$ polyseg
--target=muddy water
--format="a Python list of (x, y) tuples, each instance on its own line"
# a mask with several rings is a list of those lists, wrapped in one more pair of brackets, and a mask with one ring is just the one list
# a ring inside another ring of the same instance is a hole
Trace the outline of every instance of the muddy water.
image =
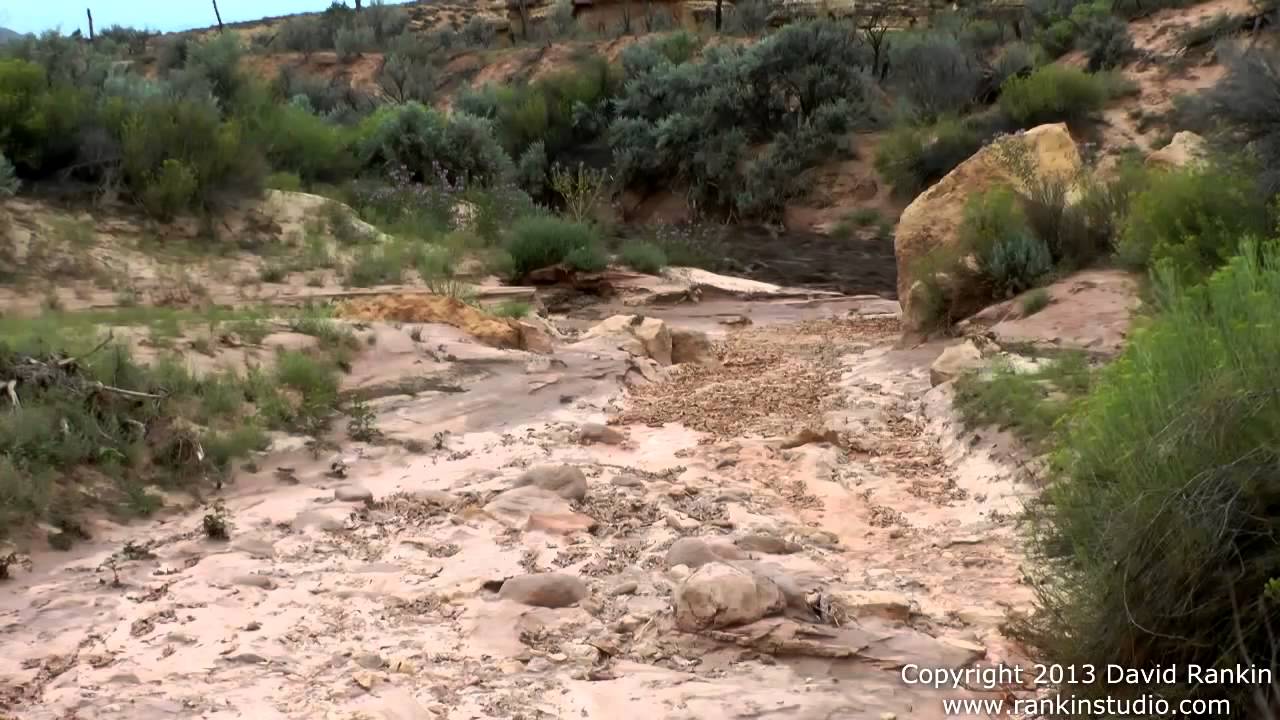
[(786, 231), (775, 234), (760, 228), (742, 227), (727, 231), (719, 247), (727, 257), (733, 272), (750, 278), (792, 287), (807, 287), (853, 295), (868, 294), (895, 299), (897, 271), (892, 237), (865, 237), (839, 238), (812, 232)]
[[(421, 342), (406, 341), (406, 329), (375, 324), (376, 347), (352, 375), (372, 399), (386, 443), (343, 443), (335, 457), (311, 455), (297, 438), (282, 438), (254, 473), (242, 473), (224, 498), (233, 524), (231, 542), (207, 541), (198, 531), (204, 510), (198, 506), (143, 525), (97, 527), (94, 541), (69, 554), (36, 553), (33, 570), (0, 587), (0, 708), (24, 718), (569, 718), (831, 718), (942, 717), (941, 697), (973, 694), (905, 685), (896, 670), (906, 663), (955, 668), (1020, 658), (998, 629), (1005, 611), (1030, 599), (1018, 580), (1019, 551), (1011, 520), (1027, 490), (989, 444), (959, 441), (944, 395), (928, 391), (927, 368), (939, 347), (893, 350), (894, 336), (844, 320), (885, 310), (872, 299), (748, 302), (723, 300), (643, 310), (676, 326), (707, 328), (736, 348), (725, 366), (691, 385), (673, 380), (647, 386), (646, 401), (678, 409), (687, 388), (717, 413), (761, 417), (759, 428), (818, 426), (840, 432), (841, 443), (791, 444), (764, 431), (697, 431), (680, 424), (620, 426), (621, 444), (581, 444), (578, 428), (628, 409), (636, 361), (608, 341), (561, 342), (552, 356), (484, 348), (446, 328), (426, 326)], [(690, 568), (667, 562), (667, 550), (681, 537), (734, 546), (753, 534), (769, 536), (786, 546), (743, 551), (744, 562), (789, 588), (796, 601), (784, 615), (707, 633), (682, 633), (673, 625), (672, 604)], [(490, 505), (526, 467), (567, 462), (587, 476), (587, 498), (513, 522)], [(495, 582), (528, 572), (559, 572), (582, 581), (590, 596), (570, 608), (537, 608), (496, 597)], [(824, 378), (811, 412), (778, 421), (778, 393), (814, 392), (814, 377)], [(749, 328), (720, 322), (739, 315), (753, 318)], [(759, 396), (736, 394), (747, 377)], [(119, 555), (127, 540), (146, 551)]]

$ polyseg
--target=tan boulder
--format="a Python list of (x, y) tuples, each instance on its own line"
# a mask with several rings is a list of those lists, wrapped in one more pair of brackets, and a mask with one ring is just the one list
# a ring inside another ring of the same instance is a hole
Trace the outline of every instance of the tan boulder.
[(598, 338), (617, 338), (618, 347), (634, 355), (651, 358), (660, 365), (666, 366), (672, 364), (672, 335), (665, 322), (656, 318), (650, 318), (639, 315), (614, 315), (589, 329), (582, 337), (583, 340)]
[(947, 347), (930, 366), (930, 376), (931, 386), (936, 386), (954, 379), (965, 373), (981, 368), (984, 362), (981, 350), (970, 339), (964, 342)]
[(701, 567), (685, 580), (675, 592), (675, 620), (678, 627), (686, 632), (727, 627), (754, 622), (767, 616), (779, 613), (786, 607), (786, 600), (780, 587), (771, 579), (725, 563), (715, 562)]
[[(1080, 154), (1064, 123), (1040, 126), (1021, 134), (1007, 137), (986, 146), (955, 168), (941, 180), (915, 198), (902, 214), (895, 235), (895, 252), (897, 260), (899, 298), (903, 305), (903, 320), (907, 330), (919, 330), (922, 319), (919, 307), (921, 292), (916, 275), (920, 262), (931, 253), (942, 248), (953, 248), (958, 241), (958, 230), (962, 222), (966, 204), (972, 196), (1003, 184), (1020, 188), (1022, 183), (1004, 160), (1000, 146), (1004, 143), (1018, 142), (1026, 145), (1037, 173), (1042, 177), (1051, 176), (1072, 177), (1082, 168)], [(979, 296), (975, 295), (973, 308), (961, 309), (962, 317), (981, 308)]]
[(1169, 169), (1181, 168), (1202, 162), (1207, 154), (1207, 144), (1205, 139), (1198, 134), (1188, 131), (1181, 131), (1176, 133), (1169, 144), (1149, 154), (1146, 161), (1148, 166), (1156, 168)]

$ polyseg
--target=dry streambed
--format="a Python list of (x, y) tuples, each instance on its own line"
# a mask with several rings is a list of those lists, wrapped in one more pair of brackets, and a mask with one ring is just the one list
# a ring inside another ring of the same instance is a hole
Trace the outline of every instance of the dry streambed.
[(224, 499), (231, 540), (204, 538), (201, 509), (142, 526), (112, 528), (72, 554), (40, 555), (0, 591), (0, 708), (24, 718), (550, 718), (575, 717), (748, 718), (942, 717), (941, 692), (902, 684), (897, 670), (906, 663), (943, 667), (1018, 660), (1017, 650), (999, 632), (1005, 609), (1026, 604), (1013, 521), (1026, 488), (986, 443), (960, 442), (943, 388), (930, 391), (928, 367), (939, 348), (895, 349), (897, 322), (872, 300), (718, 301), (658, 308), (557, 338), (552, 355), (480, 346), (452, 327), (375, 325), (377, 362), (358, 366), (383, 438), (371, 443), (346, 443), (335, 457), (314, 457), (300, 441), (282, 440)]

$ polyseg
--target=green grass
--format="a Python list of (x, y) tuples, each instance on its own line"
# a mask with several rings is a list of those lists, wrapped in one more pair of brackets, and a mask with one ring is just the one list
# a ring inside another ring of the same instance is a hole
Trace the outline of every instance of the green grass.
[(592, 226), (546, 215), (522, 218), (512, 228), (505, 248), (512, 258), (514, 274), (521, 276), (538, 269), (562, 263), (578, 269), (590, 271), (604, 269), (608, 259), (600, 245), (599, 235)]
[(1021, 300), (1021, 308), (1023, 317), (1027, 317), (1035, 314), (1049, 305), (1051, 301), (1048, 291), (1043, 288), (1039, 288), (1026, 293)]
[[(242, 338), (267, 327), (264, 310), (215, 308), (203, 311), (137, 307), (79, 313), (51, 313), (35, 318), (0, 317), (0, 377), (22, 378), (30, 357), (48, 363), (62, 357), (79, 357), (70, 376), (57, 375), (48, 383), (22, 382), (17, 387), (20, 405), (11, 409), (7, 395), (0, 400), (6, 406), (0, 414), (0, 537), (43, 520), (57, 527), (75, 527), (74, 518), (81, 509), (99, 507), (127, 515), (148, 514), (158, 507), (159, 497), (145, 490), (151, 484), (198, 491), (203, 480), (228, 474), (233, 462), (267, 446), (266, 430), (323, 431), (339, 403), (339, 368), (359, 346), (350, 331), (323, 317), (323, 309), (304, 309), (293, 321), (294, 328), (322, 339), (319, 349), (309, 352), (281, 351), (273, 368), (194, 374), (181, 354), (165, 355), (148, 366), (140, 365), (119, 341), (103, 344), (99, 329), (104, 326), (143, 326), (156, 337), (169, 339), (196, 330), (240, 332)], [(67, 547), (78, 535), (65, 528), (49, 541)], [(114, 390), (94, 390), (95, 384), (158, 397), (140, 400)]]
[(623, 264), (639, 272), (653, 274), (659, 274), (668, 264), (665, 251), (657, 244), (641, 240), (630, 240), (620, 248), (619, 256)]
[(527, 316), (532, 311), (532, 307), (529, 303), (515, 300), (510, 300), (500, 303), (489, 310), (495, 316), (517, 319)]
[[(1045, 657), (1066, 665), (1143, 667), (1265, 665), (1274, 648), (1275, 588), (1280, 572), (1280, 546), (1274, 541), (1278, 512), (1276, 470), (1280, 465), (1280, 393), (1276, 391), (1275, 358), (1280, 355), (1280, 247), (1245, 244), (1242, 253), (1200, 285), (1182, 285), (1170, 269), (1159, 274), (1155, 289), (1161, 312), (1130, 335), (1130, 343), (1120, 358), (1102, 371), (1092, 392), (1064, 422), (1045, 501), (1034, 515), (1038, 610), (1013, 629)], [(1190, 684), (1182, 673), (1177, 682), (1159, 688), (1173, 706), (1186, 697), (1228, 699), (1235, 708), (1253, 707), (1257, 686), (1246, 684)], [(1071, 686), (1070, 694), (1092, 697), (1132, 698), (1149, 687), (1097, 683)]]
[(1083, 353), (1069, 353), (1049, 362), (1034, 372), (1017, 372), (1010, 365), (996, 366), (988, 377), (978, 374), (969, 374), (956, 379), (954, 405), (966, 425), (972, 428), (991, 426), (1010, 431), (1033, 448), (1045, 449), (1052, 438), (1058, 423), (1071, 407), (1072, 403), (1087, 391), (1090, 383), (1090, 371)]
[(424, 264), (432, 268), (431, 262), (438, 262), (439, 251), (433, 246), (419, 240), (396, 239), (374, 246), (366, 246), (357, 251), (346, 271), (345, 283), (350, 287), (366, 287), (403, 283), (406, 270), (421, 268)]

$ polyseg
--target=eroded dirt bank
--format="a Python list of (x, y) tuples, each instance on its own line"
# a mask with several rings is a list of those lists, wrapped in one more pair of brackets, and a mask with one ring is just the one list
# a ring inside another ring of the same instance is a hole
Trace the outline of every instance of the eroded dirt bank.
[[(535, 718), (942, 718), (941, 697), (961, 693), (903, 685), (897, 668), (907, 663), (943, 668), (1019, 659), (998, 629), (1006, 609), (1027, 603), (1013, 521), (1028, 489), (985, 443), (958, 440), (942, 390), (929, 391), (928, 365), (941, 348), (894, 349), (899, 329), (882, 302), (820, 300), (645, 308), (645, 315), (711, 333), (715, 356), (670, 368), (631, 355), (612, 337), (560, 338), (552, 356), (482, 347), (448, 328), (374, 326), (380, 364), (365, 373), (383, 442), (345, 443), (338, 455), (317, 457), (290, 438), (224, 492), (232, 539), (223, 543), (203, 537), (201, 507), (146, 525), (110, 529), (71, 554), (36, 555), (32, 568), (0, 588), (0, 708), (21, 718)], [(413, 397), (394, 391), (398, 381), (413, 386)]]

